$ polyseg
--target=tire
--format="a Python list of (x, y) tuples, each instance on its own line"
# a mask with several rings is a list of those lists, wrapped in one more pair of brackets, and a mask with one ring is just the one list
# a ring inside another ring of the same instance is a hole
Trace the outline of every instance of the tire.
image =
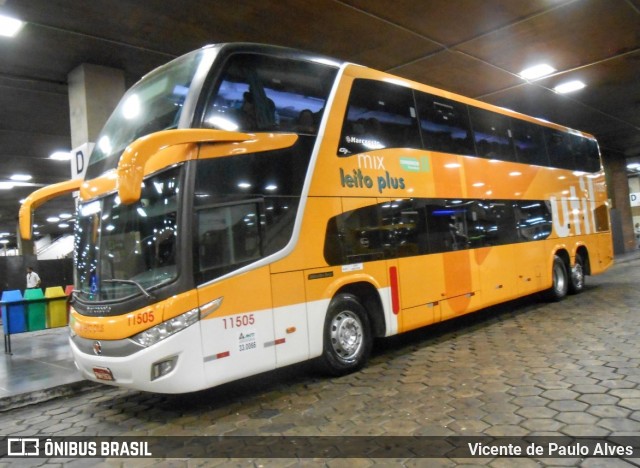
[(552, 268), (552, 287), (545, 292), (546, 299), (552, 302), (557, 302), (563, 299), (567, 295), (569, 287), (570, 279), (565, 262), (559, 257), (555, 255)]
[(581, 254), (577, 254), (575, 260), (575, 264), (571, 271), (569, 283), (569, 287), (568, 292), (571, 294), (577, 294), (583, 291), (585, 287), (585, 263)]
[(368, 316), (364, 308), (355, 296), (348, 294), (341, 294), (334, 297), (329, 306), (325, 320), (323, 335), (323, 353), (320, 359), (321, 368), (326, 373), (333, 376), (345, 375), (360, 369), (366, 364), (372, 345), (372, 339)]

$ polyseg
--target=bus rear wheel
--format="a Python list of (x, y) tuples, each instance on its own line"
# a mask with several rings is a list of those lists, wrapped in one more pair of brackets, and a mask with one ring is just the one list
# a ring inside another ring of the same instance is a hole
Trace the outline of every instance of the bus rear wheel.
[(546, 299), (553, 302), (561, 301), (568, 293), (570, 279), (567, 271), (567, 267), (565, 263), (559, 256), (555, 256), (554, 258), (552, 270), (552, 285), (550, 289), (546, 291)]
[(583, 256), (577, 253), (575, 260), (575, 264), (571, 271), (569, 286), (569, 293), (574, 294), (580, 293), (584, 290), (585, 284), (585, 266)]
[(357, 297), (350, 294), (339, 294), (331, 301), (325, 321), (323, 343), (323, 353), (320, 361), (322, 369), (327, 373), (334, 376), (345, 375), (360, 369), (364, 366), (369, 356), (372, 345), (372, 339), (368, 316)]

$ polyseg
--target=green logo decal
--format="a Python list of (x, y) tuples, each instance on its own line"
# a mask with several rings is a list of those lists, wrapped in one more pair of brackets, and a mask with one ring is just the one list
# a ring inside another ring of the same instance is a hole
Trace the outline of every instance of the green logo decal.
[(429, 172), (429, 161), (428, 157), (423, 157), (418, 160), (417, 158), (405, 157), (401, 157), (399, 160), (401, 168), (406, 171), (411, 172)]
[(401, 157), (399, 161), (400, 161), (400, 166), (405, 170), (411, 172), (419, 172), (420, 170), (420, 163), (417, 159), (413, 158), (405, 157)]

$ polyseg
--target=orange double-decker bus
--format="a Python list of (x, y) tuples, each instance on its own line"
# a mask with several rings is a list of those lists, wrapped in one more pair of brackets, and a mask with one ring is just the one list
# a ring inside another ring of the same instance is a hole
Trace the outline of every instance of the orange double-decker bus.
[(21, 235), (29, 238), (32, 209), (58, 193), (80, 190), (75, 237), (76, 280), (70, 327), (70, 343), (77, 366), (87, 379), (149, 391), (171, 393), (194, 391), (309, 359), (317, 359), (327, 371), (338, 376), (364, 366), (375, 338), (398, 334), (536, 292), (544, 292), (552, 301), (583, 290), (586, 276), (605, 271), (613, 260), (605, 181), (596, 140), (590, 135), (357, 65), (284, 48), (249, 44), (220, 44), (194, 51), (148, 74), (126, 93), (97, 140), (84, 181), (73, 181), (41, 189), (27, 199), (21, 210)]

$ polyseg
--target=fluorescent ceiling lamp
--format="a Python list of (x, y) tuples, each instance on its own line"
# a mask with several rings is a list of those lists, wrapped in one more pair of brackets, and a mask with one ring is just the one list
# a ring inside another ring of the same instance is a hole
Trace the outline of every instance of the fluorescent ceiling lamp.
[(13, 188), (14, 186), (14, 184), (7, 182), (0, 182), (0, 190), (9, 190)]
[(46, 221), (52, 223), (56, 223), (60, 221), (60, 218), (54, 216), (46, 218)]
[(559, 85), (553, 89), (558, 93), (563, 94), (573, 92), (581, 89), (587, 86), (581, 81), (577, 80), (573, 80)]
[(539, 64), (522, 70), (519, 74), (522, 78), (529, 80), (534, 80), (551, 74), (556, 71), (556, 69), (547, 64)]
[(17, 35), (24, 25), (23, 21), (17, 19), (2, 15), (0, 15), (0, 36), (13, 37)]
[(49, 156), (50, 159), (61, 161), (66, 161), (70, 160), (72, 156), (70, 152), (62, 151), (56, 151)]
[(32, 176), (28, 174), (15, 174), (11, 176), (10, 179), (14, 181), (21, 181), (25, 182), (28, 181), (32, 179)]

